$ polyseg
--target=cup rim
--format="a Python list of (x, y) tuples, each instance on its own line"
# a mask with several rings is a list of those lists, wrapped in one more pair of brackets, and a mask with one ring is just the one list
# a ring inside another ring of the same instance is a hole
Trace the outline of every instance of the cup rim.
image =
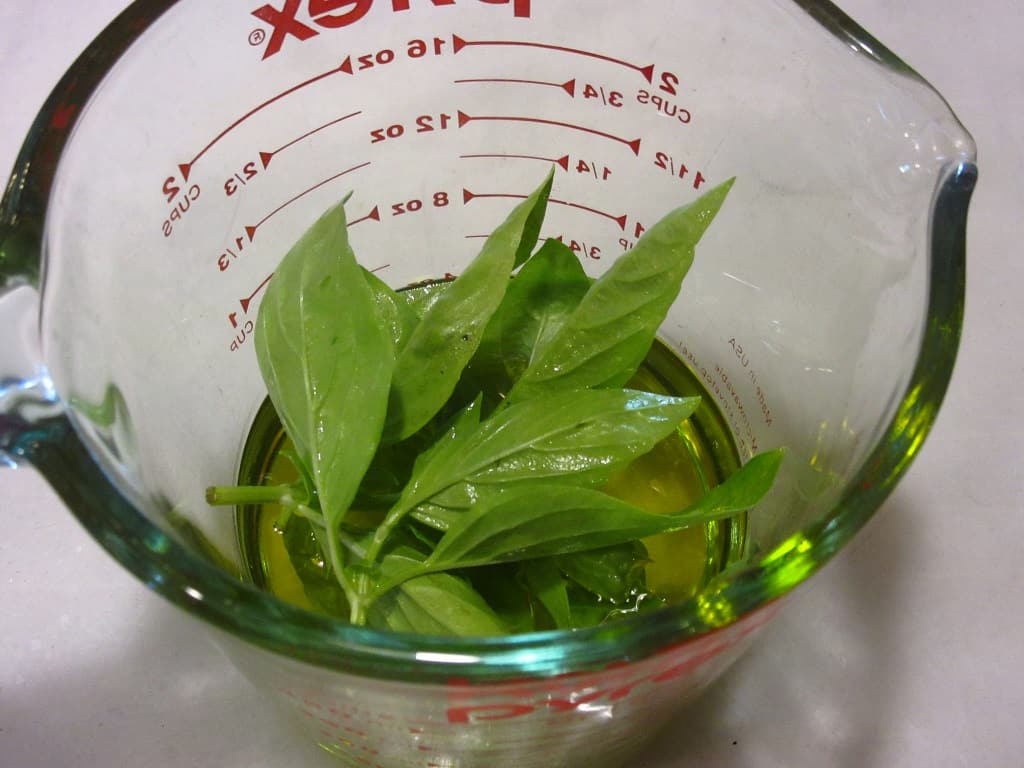
[[(875, 447), (834, 508), (746, 567), (716, 577), (695, 597), (655, 612), (581, 630), (538, 632), (490, 638), (440, 638), (385, 632), (351, 625), (292, 606), (233, 577), (195, 555), (153, 523), (120, 491), (82, 441), (67, 414), (23, 427), (35, 436), (23, 455), (40, 470), (76, 516), (110, 554), (156, 592), (191, 613), (255, 645), (318, 666), (375, 677), (440, 683), (455, 678), (482, 682), (596, 669), (624, 660), (634, 660), (726, 626), (780, 598), (823, 566), (872, 516), (908, 468), (932, 426), (950, 379), (960, 337), (964, 300), (966, 215), (977, 174), (972, 150), (949, 165), (935, 192), (930, 222), (928, 318), (915, 367), (900, 404)], [(0, 259), (1, 282), (38, 281), (43, 259), (41, 246), (47, 201), (61, 151), (85, 102), (119, 58), (176, 0), (136, 0), (89, 45), (54, 89), (35, 120), (20, 153), (0, 210), (0, 243), (5, 251), (15, 236), (21, 236), (24, 258)], [(924, 80), (828, 0), (790, 0), (832, 33), (895, 73)]]

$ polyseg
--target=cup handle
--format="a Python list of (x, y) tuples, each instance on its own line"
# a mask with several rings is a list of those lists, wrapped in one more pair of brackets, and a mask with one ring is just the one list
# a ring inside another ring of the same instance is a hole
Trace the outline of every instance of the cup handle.
[(40, 422), (62, 413), (63, 409), (41, 357), (38, 328), (39, 308), (39, 292), (28, 283), (0, 288), (0, 327), (4, 341), (0, 346), (0, 466), (17, 466), (25, 462), (30, 452), (33, 431)]

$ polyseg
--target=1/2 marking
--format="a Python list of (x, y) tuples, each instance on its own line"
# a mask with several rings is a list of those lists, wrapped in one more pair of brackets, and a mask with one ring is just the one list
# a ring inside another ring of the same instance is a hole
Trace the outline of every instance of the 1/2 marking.
[[(672, 156), (660, 151), (656, 152), (654, 165), (681, 180), (685, 180), (690, 171), (687, 165), (680, 163), (677, 168), (675, 161)], [(700, 190), (701, 186), (706, 182), (706, 178), (701, 171), (697, 171), (693, 177), (692, 187), (696, 190)]]

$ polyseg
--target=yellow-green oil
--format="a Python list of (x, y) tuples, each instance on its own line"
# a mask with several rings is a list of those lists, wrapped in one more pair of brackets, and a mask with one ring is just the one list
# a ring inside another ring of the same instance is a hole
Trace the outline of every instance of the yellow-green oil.
[[(686, 508), (738, 468), (738, 456), (733, 439), (716, 404), (685, 364), (664, 344), (656, 341), (643, 364), (627, 387), (672, 396), (701, 396), (701, 403), (696, 412), (671, 435), (610, 479), (603, 490), (652, 513), (668, 513)], [(744, 542), (745, 515), (643, 540), (650, 559), (645, 565), (646, 591), (672, 603), (691, 597), (707, 581), (741, 556)], [(299, 607), (318, 610), (308, 597), (285, 548), (284, 537), (277, 524), (282, 509), (275, 503), (239, 508), (236, 526), (247, 577), (256, 585)], [(276, 485), (294, 482), (297, 478), (293, 464), (281, 452), (290, 444), (268, 400), (258, 412), (243, 451), (239, 485)]]

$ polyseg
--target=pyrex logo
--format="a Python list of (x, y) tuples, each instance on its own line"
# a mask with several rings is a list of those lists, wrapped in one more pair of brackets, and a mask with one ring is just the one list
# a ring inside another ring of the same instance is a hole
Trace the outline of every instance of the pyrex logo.
[[(263, 55), (264, 59), (277, 53), (289, 36), (304, 41), (318, 35), (321, 29), (335, 29), (349, 26), (363, 19), (374, 5), (374, 0), (307, 0), (305, 18), (299, 19), (302, 0), (284, 0), (284, 5), (279, 9), (269, 4), (263, 5), (251, 14), (272, 26), (268, 43)], [(512, 5), (514, 16), (528, 18), (531, 14), (531, 0), (476, 0), (491, 5)], [(412, 3), (431, 3), (434, 7), (455, 5), (458, 0), (389, 0), (392, 12), (409, 11)], [(381, 0), (380, 5), (388, 4), (388, 0)], [(470, 0), (460, 0), (465, 4)]]

